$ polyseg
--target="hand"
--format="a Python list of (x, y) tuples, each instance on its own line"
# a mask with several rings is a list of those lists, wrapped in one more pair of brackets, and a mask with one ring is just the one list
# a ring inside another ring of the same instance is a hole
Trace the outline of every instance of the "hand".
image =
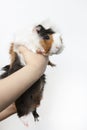
[(47, 55), (46, 57), (40, 54), (37, 54), (33, 52), (24, 46), (22, 45), (21, 44), (18, 48), (19, 51), (23, 56), (26, 64), (29, 64), (31, 66), (38, 67), (42, 67), (43, 65), (45, 68), (48, 63), (48, 59)]

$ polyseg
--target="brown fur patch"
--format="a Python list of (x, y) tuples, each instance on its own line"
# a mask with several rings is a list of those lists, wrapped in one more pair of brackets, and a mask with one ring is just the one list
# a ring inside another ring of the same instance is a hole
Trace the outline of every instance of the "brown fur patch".
[(14, 43), (11, 43), (11, 44), (10, 48), (9, 53), (11, 57), (11, 59), (10, 68), (11, 68), (15, 60), (16, 54), (14, 51)]
[(44, 49), (45, 50), (45, 54), (48, 54), (51, 48), (53, 41), (53, 36), (51, 35), (49, 35), (50, 39), (48, 40), (41, 40), (40, 43)]

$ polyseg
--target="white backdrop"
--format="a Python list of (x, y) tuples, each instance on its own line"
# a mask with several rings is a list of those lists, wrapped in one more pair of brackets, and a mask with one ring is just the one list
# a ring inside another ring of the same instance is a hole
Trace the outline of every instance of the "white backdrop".
[[(32, 115), (30, 115), (30, 125), (28, 129), (33, 130), (87, 130), (87, 78), (86, 80), (87, 74), (87, 1), (85, 0), (35, 0), (4, 0), (2, 1), (0, 0), (0, 67), (1, 67), (9, 62), (8, 48), (9, 42), (10, 37), (12, 33), (22, 28), (26, 25), (41, 21), (47, 18), (50, 18), (60, 29), (63, 35), (64, 39), (65, 48), (64, 52), (60, 55), (51, 57), (51, 61), (52, 61), (57, 64), (56, 68), (47, 67), (46, 73), (47, 75), (47, 83), (45, 87), (44, 96), (43, 100), (40, 107), (39, 107), (38, 111), (40, 115), (40, 120), (38, 123), (34, 123)], [(27, 130), (20, 121), (16, 115), (13, 116), (1, 122), (0, 123), (0, 130)]]

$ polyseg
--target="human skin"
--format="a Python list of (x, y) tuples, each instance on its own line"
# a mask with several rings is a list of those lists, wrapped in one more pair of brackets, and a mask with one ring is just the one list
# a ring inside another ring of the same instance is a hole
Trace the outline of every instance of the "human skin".
[[(23, 46), (19, 46), (19, 52), (23, 55), (26, 65), (27, 66), (25, 66), (21, 69), (16, 72), (5, 78), (0, 80), (0, 120), (2, 120), (11, 115), (12, 113), (13, 115), (16, 111), (15, 105), (10, 105), (23, 93), (36, 81), (37, 81), (44, 72), (48, 63), (48, 57), (46, 57), (40, 54), (36, 54), (32, 52), (25, 47)], [(10, 109), (10, 114), (9, 112)]]
[(15, 105), (15, 103), (12, 104), (7, 107), (7, 108), (0, 112), (0, 121), (1, 121), (16, 113), (17, 111)]

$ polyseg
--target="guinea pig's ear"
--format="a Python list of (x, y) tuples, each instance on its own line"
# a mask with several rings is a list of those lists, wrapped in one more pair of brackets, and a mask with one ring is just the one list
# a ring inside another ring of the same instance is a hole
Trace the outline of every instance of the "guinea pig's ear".
[(54, 34), (55, 32), (50, 28), (46, 30), (48, 34)]

